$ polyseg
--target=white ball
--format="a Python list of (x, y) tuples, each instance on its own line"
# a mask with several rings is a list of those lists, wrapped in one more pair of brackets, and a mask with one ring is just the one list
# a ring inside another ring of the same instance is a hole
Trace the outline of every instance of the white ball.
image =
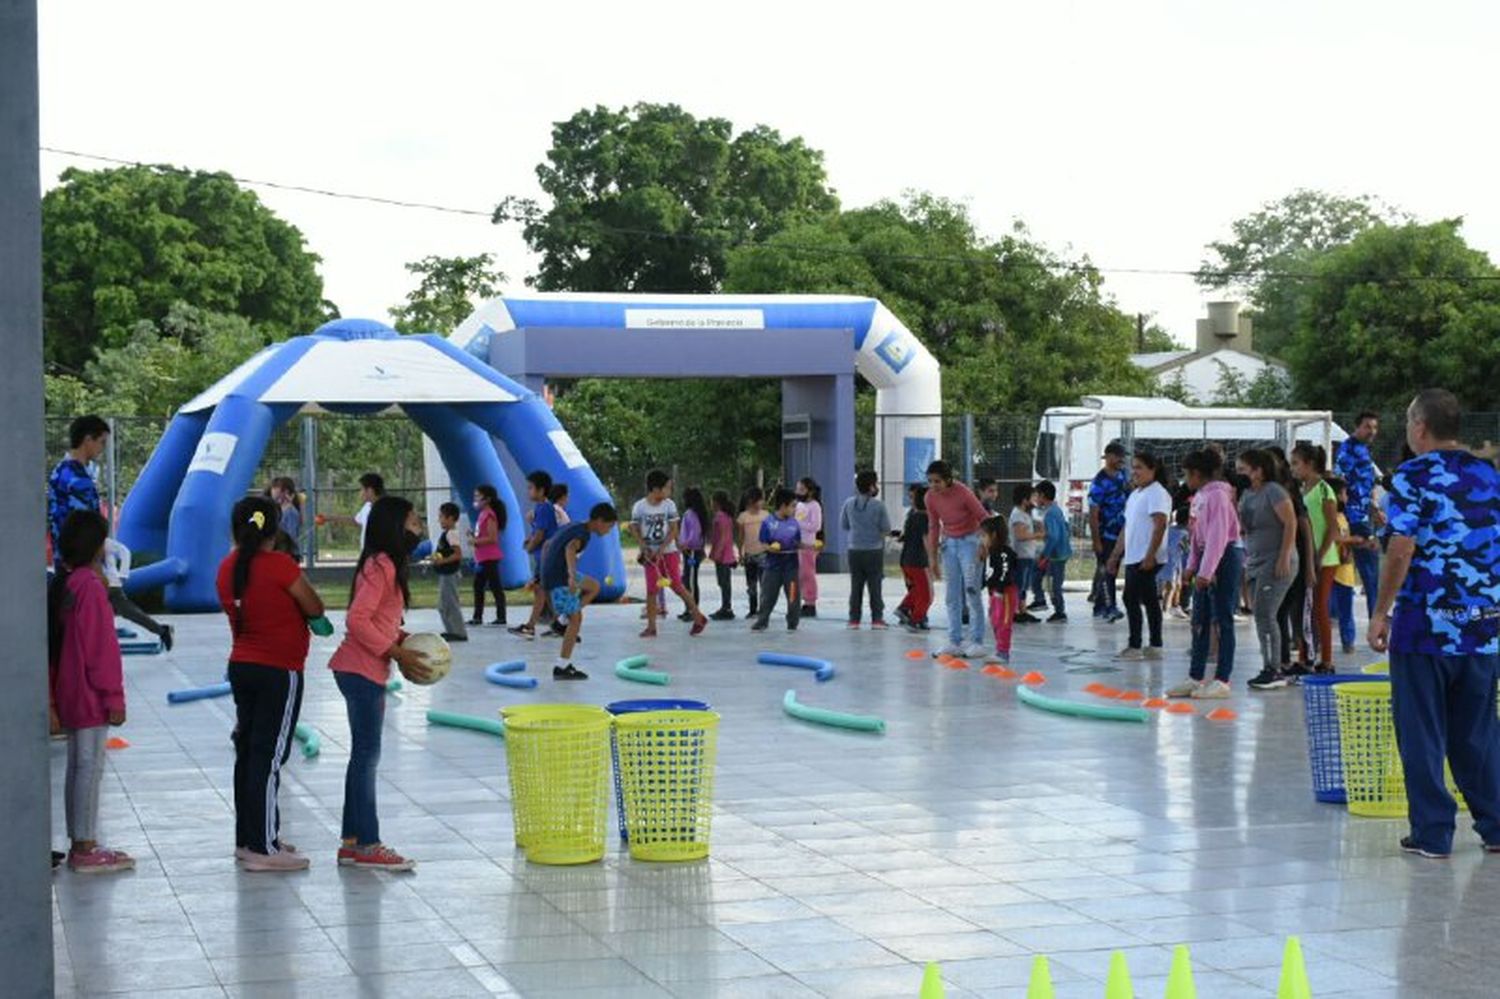
[(424, 657), (424, 663), (430, 672), (429, 678), (423, 681), (411, 680), (422, 685), (430, 685), (444, 678), (450, 672), (452, 661), (452, 654), (450, 645), (441, 635), (433, 633), (416, 633), (408, 636), (403, 643), (403, 648), (417, 652)]

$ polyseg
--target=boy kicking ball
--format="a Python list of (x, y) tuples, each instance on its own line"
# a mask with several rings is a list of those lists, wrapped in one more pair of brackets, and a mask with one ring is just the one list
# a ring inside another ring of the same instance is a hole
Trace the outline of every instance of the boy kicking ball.
[(588, 674), (576, 668), (570, 661), (582, 623), (583, 611), (599, 594), (600, 584), (592, 578), (578, 575), (578, 555), (585, 549), (592, 537), (607, 535), (616, 525), (618, 517), (615, 508), (606, 502), (593, 506), (588, 521), (568, 525), (560, 529), (543, 549), (540, 564), (540, 587), (550, 600), (555, 615), (568, 618), (557, 665), (553, 669), (553, 680), (586, 680)]

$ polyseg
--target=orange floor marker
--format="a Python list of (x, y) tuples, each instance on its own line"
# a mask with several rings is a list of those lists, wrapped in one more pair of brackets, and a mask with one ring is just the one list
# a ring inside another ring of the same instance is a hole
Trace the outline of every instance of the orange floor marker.
[(928, 653), (920, 649), (910, 649), (905, 654), (906, 658), (912, 660), (920, 660), (928, 657)]
[(1096, 695), (1103, 698), (1114, 699), (1119, 697), (1121, 692), (1120, 690), (1107, 685), (1099, 684), (1097, 690), (1093, 691)]
[(997, 666), (995, 675), (1000, 678), (1007, 679), (1016, 679), (1019, 675), (1016, 671), (1002, 665)]
[(981, 673), (986, 675), (997, 676), (1001, 675), (1001, 667), (997, 664), (988, 664), (981, 669)]
[(1042, 674), (1036, 671), (1030, 671), (1021, 678), (1022, 683), (1032, 686), (1041, 685), (1046, 682), (1046, 677)]
[(1106, 688), (1098, 682), (1092, 682), (1083, 688), (1085, 692), (1092, 694), (1099, 694)]
[(1210, 720), (1221, 721), (1231, 721), (1237, 719), (1237, 713), (1230, 709), (1226, 708), (1218, 708), (1208, 713), (1206, 717)]
[(107, 740), (106, 748), (110, 750), (116, 750), (129, 748), (130, 744), (126, 739), (119, 737), (112, 737)]
[(1125, 690), (1119, 696), (1119, 700), (1129, 702), (1136, 702), (1143, 701), (1145, 696), (1141, 691)]
[(1194, 714), (1195, 710), (1191, 704), (1183, 702), (1172, 702), (1167, 705), (1166, 711), (1175, 714)]
[(942, 663), (945, 668), (956, 671), (968, 670), (970, 667), (968, 663), (962, 660), (950, 659)]
[(1146, 699), (1141, 706), (1148, 709), (1161, 709), (1167, 707), (1168, 701), (1163, 698), (1158, 697)]

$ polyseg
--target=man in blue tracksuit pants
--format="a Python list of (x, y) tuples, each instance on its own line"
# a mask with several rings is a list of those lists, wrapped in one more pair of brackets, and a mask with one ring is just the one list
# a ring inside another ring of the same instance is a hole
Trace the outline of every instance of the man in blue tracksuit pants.
[(1451, 853), (1457, 805), (1445, 786), (1443, 768), (1445, 755), (1487, 852), (1500, 853), (1500, 724), (1496, 715), (1496, 683), (1500, 676), (1500, 472), (1458, 444), (1461, 411), (1456, 397), (1441, 389), (1428, 389), (1413, 399), (1407, 414), (1407, 441), (1416, 456), (1400, 466), (1392, 477), (1389, 518), (1391, 537), (1368, 640), (1375, 651), (1389, 650), (1394, 724), (1405, 776), (1411, 834), (1400, 841), (1403, 850), (1436, 859)]

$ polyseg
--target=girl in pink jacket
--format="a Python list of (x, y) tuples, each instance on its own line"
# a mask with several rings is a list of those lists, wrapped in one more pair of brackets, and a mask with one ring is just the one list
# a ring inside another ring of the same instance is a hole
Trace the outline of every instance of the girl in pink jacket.
[(101, 847), (97, 840), (99, 794), (109, 726), (123, 725), (126, 719), (122, 658), (101, 566), (109, 525), (97, 511), (78, 510), (68, 515), (58, 535), (59, 566), (48, 590), (49, 673), (53, 705), (68, 742), (65, 794), (66, 825), (71, 844), (67, 862), (71, 870), (81, 874), (107, 873), (132, 869), (135, 861), (125, 852)]
[(381, 842), (376, 797), (377, 770), (381, 752), (387, 684), (392, 660), (410, 680), (427, 680), (428, 672), (421, 655), (404, 647), (403, 615), (410, 598), (407, 583), (408, 555), (422, 526), (409, 500), (387, 494), (374, 502), (367, 522), (364, 544), (356, 569), (346, 624), (346, 637), (329, 662), (345, 701), (351, 736), (350, 756), (346, 771), (341, 841), (337, 856), (339, 865), (394, 871), (408, 871), (416, 865)]
[[(1221, 478), (1222, 456), (1213, 450), (1206, 448), (1192, 452), (1184, 460), (1185, 483), (1193, 493), (1189, 531), (1191, 550), (1186, 572), (1194, 581), (1191, 630), (1192, 638), (1189, 678), (1167, 690), (1167, 696), (1222, 700), (1230, 695), (1229, 679), (1233, 669), (1236, 643), (1234, 617), (1244, 560), (1244, 551), (1239, 545), (1240, 525), (1233, 487)], [(1215, 627), (1219, 636), (1215, 678), (1206, 680), (1207, 661)]]

